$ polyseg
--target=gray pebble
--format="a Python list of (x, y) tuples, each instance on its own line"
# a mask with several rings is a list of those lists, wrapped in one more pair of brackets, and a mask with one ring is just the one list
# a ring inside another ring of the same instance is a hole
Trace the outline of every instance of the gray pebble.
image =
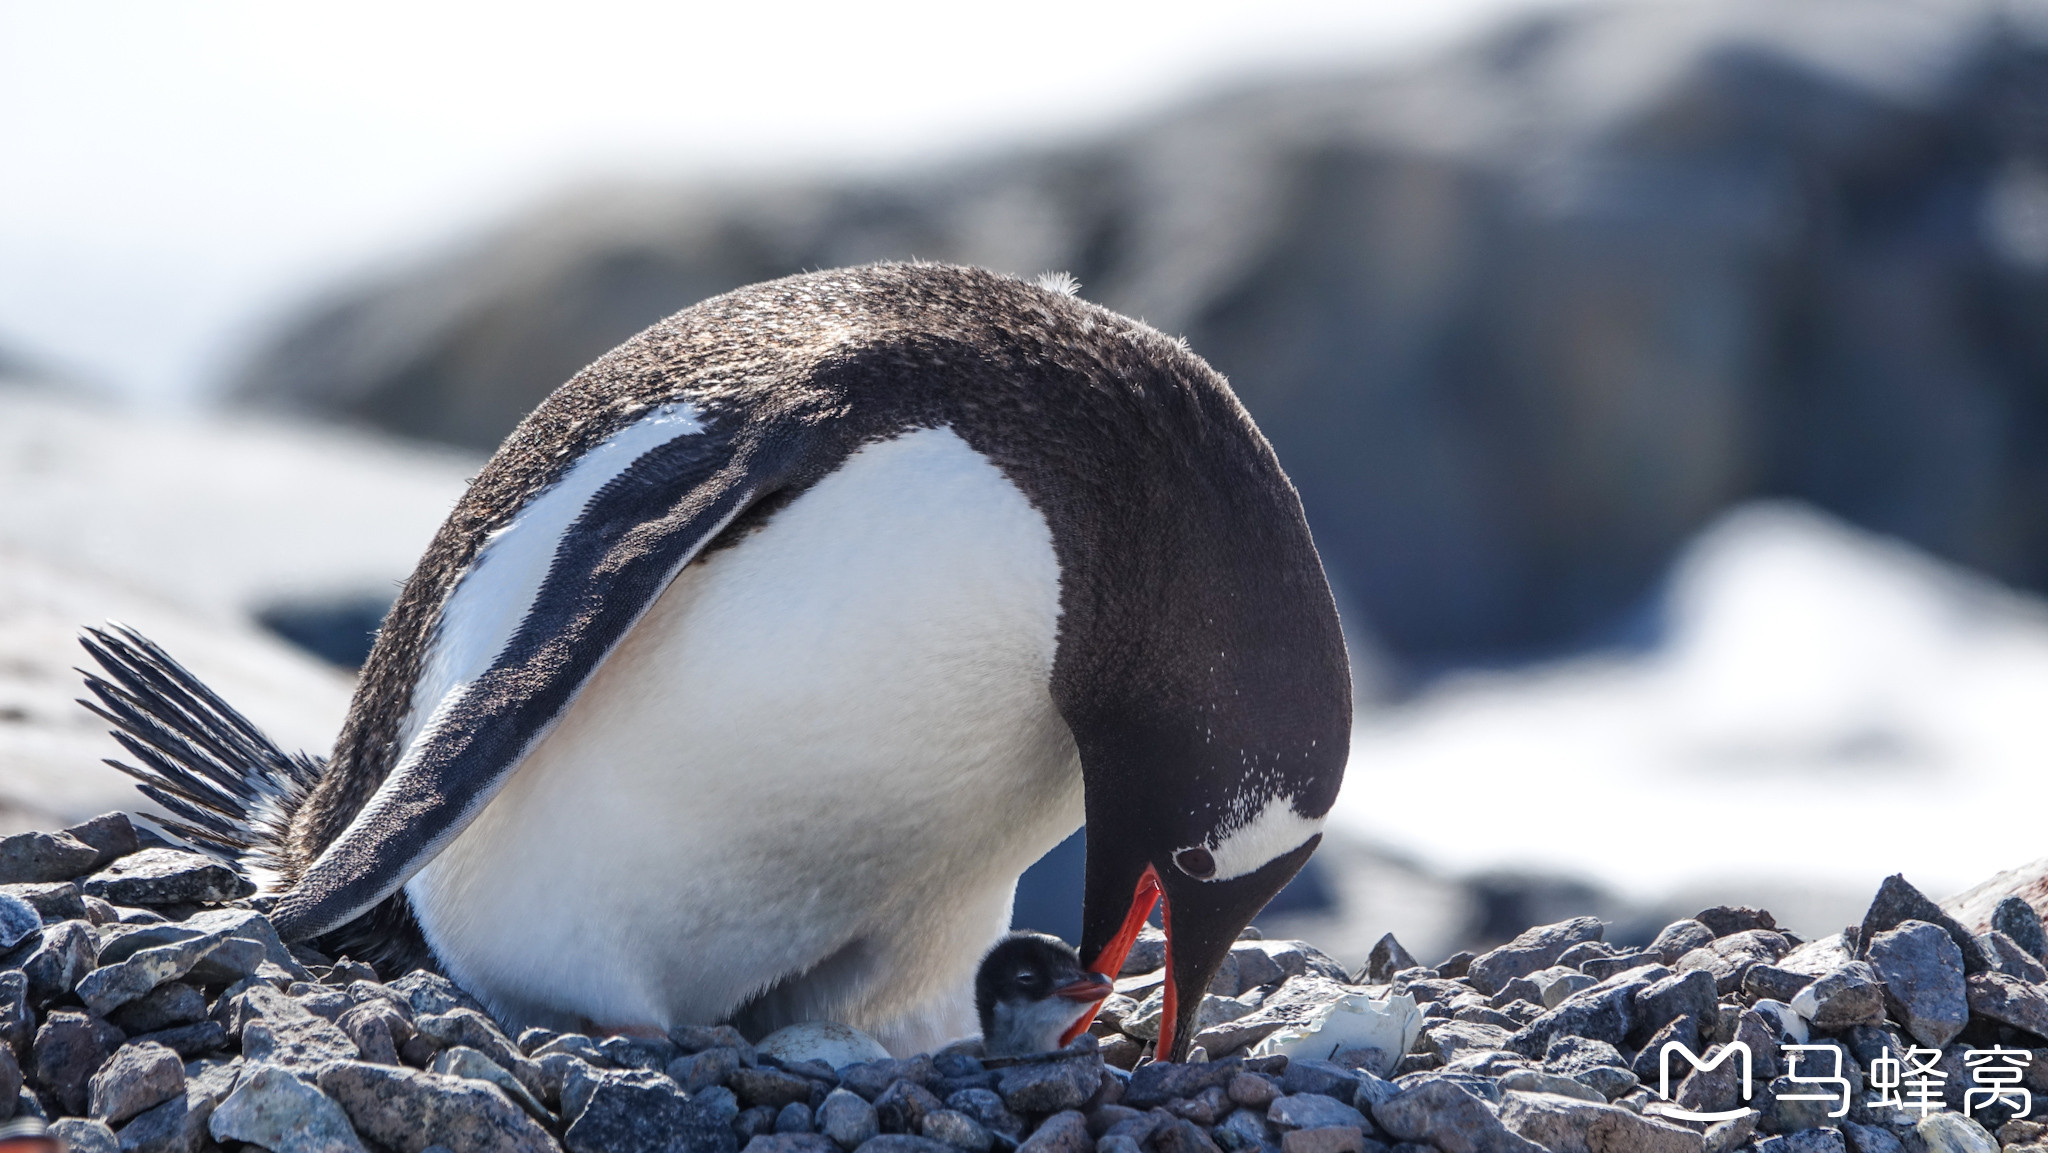
[(182, 1059), (173, 1051), (159, 1044), (144, 1042), (124, 1045), (89, 1079), (89, 1113), (115, 1126), (184, 1092), (186, 1079)]
[(243, 898), (255, 894), (256, 885), (219, 859), (174, 849), (154, 848), (123, 857), (83, 882), (83, 892), (117, 905), (155, 908), (189, 904), (210, 904)]
[(0, 887), (0, 892), (20, 899), (36, 910), (42, 921), (49, 923), (67, 919), (88, 919), (88, 910), (80, 890), (74, 881), (8, 884)]
[(66, 1153), (118, 1153), (120, 1146), (114, 1133), (104, 1122), (94, 1119), (67, 1117), (50, 1122), (49, 1133), (59, 1141)]
[(43, 917), (33, 905), (20, 897), (0, 892), (0, 950), (10, 950), (33, 934), (42, 931)]
[(957, 1111), (943, 1109), (926, 1116), (921, 1135), (970, 1153), (989, 1153), (995, 1141), (994, 1135), (986, 1128), (971, 1118)]
[(1270, 1106), (1267, 1116), (1272, 1125), (1282, 1130), (1320, 1128), (1334, 1126), (1350, 1126), (1367, 1127), (1366, 1119), (1358, 1110), (1333, 1098), (1319, 1094), (1300, 1094), (1279, 1098)]
[(1962, 1030), (1968, 1019), (1963, 957), (1948, 932), (1934, 923), (1906, 919), (1895, 928), (1876, 933), (1867, 945), (1868, 962), (1884, 985), (1886, 996), (1907, 1031), (1923, 1044), (1938, 1048), (1944, 1046)]
[[(344, 1109), (356, 1133), (405, 1153), (422, 1149), (431, 1139), (471, 1153), (554, 1153), (555, 1143), (546, 1130), (492, 1086), (474, 1081), (403, 1068), (358, 1062), (328, 1064), (318, 1075), (319, 1089)], [(643, 1148), (661, 1149), (659, 1142), (649, 1142)], [(733, 1153), (729, 1146), (719, 1153)]]
[(808, 1104), (792, 1101), (777, 1112), (774, 1123), (774, 1132), (780, 1134), (805, 1134), (814, 1132), (815, 1128), (813, 1113)]
[(818, 1129), (849, 1152), (879, 1134), (879, 1122), (874, 1106), (856, 1093), (841, 1088), (832, 1090), (816, 1113)]
[(362, 1153), (364, 1148), (342, 1107), (312, 1086), (276, 1066), (260, 1066), (246, 1076), (211, 1113), (207, 1129), (216, 1140), (249, 1142), (276, 1153)]
[(58, 1105), (68, 1114), (85, 1114), (89, 1100), (89, 1079), (125, 1040), (122, 1032), (101, 1018), (81, 1011), (61, 1010), (50, 1013), (35, 1037), (32, 1061), (34, 1080), (41, 1090), (54, 1094)]
[(2018, 896), (2008, 896), (1998, 903), (1990, 919), (1990, 929), (2003, 933), (2038, 960), (2048, 963), (2048, 931), (2044, 931), (2042, 920), (2029, 903)]
[(43, 883), (71, 880), (89, 872), (100, 859), (100, 851), (66, 833), (27, 832), (0, 838), (0, 884)]

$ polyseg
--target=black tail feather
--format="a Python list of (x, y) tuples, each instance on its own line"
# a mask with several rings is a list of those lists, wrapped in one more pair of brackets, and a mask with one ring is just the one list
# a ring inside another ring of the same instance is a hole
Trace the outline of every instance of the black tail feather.
[(106, 763), (138, 779), (138, 789), (176, 817), (162, 822), (169, 831), (195, 845), (235, 859), (277, 867), (289, 817), (321, 775), (325, 761), (302, 754), (288, 754), (152, 642), (122, 624), (110, 623), (106, 629), (87, 629), (80, 643), (107, 674), (105, 678), (80, 670), (97, 701), (78, 702), (116, 727), (112, 735), (141, 767), (110, 759)]

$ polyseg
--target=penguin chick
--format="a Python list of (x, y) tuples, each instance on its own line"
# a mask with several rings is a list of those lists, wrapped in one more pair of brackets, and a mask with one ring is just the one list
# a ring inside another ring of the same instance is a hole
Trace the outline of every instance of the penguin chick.
[(975, 998), (987, 1057), (1016, 1056), (1059, 1049), (1062, 1036), (1114, 990), (1110, 978), (1084, 969), (1077, 951), (1058, 938), (1038, 933), (1013, 933), (994, 946), (983, 959), (975, 980)]

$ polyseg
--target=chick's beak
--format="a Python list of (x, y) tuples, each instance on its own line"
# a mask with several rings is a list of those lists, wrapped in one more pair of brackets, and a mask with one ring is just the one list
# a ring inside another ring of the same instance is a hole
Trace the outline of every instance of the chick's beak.
[(1089, 971), (1079, 978), (1053, 990), (1053, 995), (1066, 1000), (1078, 1003), (1097, 1004), (1107, 998), (1113, 990), (1113, 981), (1107, 976)]

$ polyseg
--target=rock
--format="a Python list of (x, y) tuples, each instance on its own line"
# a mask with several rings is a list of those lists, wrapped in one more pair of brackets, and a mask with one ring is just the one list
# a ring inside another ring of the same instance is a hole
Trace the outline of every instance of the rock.
[(1914, 1131), (1925, 1144), (1928, 1153), (1998, 1153), (1999, 1145), (1984, 1128), (1972, 1119), (1953, 1112), (1928, 1113), (1915, 1125)]
[(1248, 1072), (1235, 1073), (1226, 1086), (1226, 1095), (1231, 1102), (1240, 1106), (1263, 1111), (1282, 1093), (1279, 1087), (1266, 1077)]
[(116, 1051), (89, 1080), (89, 1113), (113, 1126), (184, 1093), (186, 1079), (182, 1060), (175, 1052), (161, 1045), (144, 1042), (125, 1045)]
[(207, 1129), (216, 1140), (250, 1142), (274, 1153), (363, 1153), (363, 1147), (342, 1107), (314, 1088), (279, 1067), (260, 1065), (242, 1077), (232, 1092), (211, 1112)]
[(988, 1153), (994, 1143), (994, 1136), (988, 1129), (964, 1114), (950, 1109), (942, 1109), (928, 1115), (925, 1119), (922, 1136), (940, 1141), (968, 1153)]
[(1506, 982), (1552, 965), (1565, 950), (1581, 942), (1599, 940), (1604, 932), (1604, 924), (1596, 918), (1580, 917), (1555, 924), (1535, 927), (1525, 931), (1508, 943), (1474, 959), (1468, 968), (1467, 980), (1479, 991), (1489, 995), (1498, 991)]
[(2031, 985), (2001, 973), (1976, 973), (1967, 978), (1966, 992), (1968, 1012), (2019, 1028), (2042, 1038), (2048, 1038), (2048, 997), (2039, 986)]
[(1935, 925), (1948, 935), (1959, 951), (1964, 973), (1986, 972), (1991, 966), (1970, 932), (1937, 905), (1904, 880), (1901, 875), (1893, 874), (1883, 882), (1859, 929), (1859, 959), (1865, 959), (1878, 936), (1909, 921), (1920, 921)]
[(1859, 1025), (1881, 1025), (1885, 1019), (1885, 999), (1887, 986), (1868, 962), (1852, 962), (1800, 989), (1791, 1002), (1792, 1009), (1821, 1030), (1836, 1031)]
[(1821, 1129), (1810, 1129), (1766, 1138), (1756, 1143), (1757, 1153), (1847, 1153), (1842, 1133), (1835, 1128)]
[(2048, 981), (2048, 968), (2005, 933), (1994, 930), (1979, 936), (1979, 941), (1997, 971), (2029, 983), (2040, 984)]
[(1583, 972), (1596, 980), (1604, 980), (1619, 973), (1651, 966), (1662, 966), (1657, 954), (1650, 952), (1638, 952), (1588, 959), (1583, 964)]
[(71, 993), (85, 977), (93, 972), (97, 951), (92, 927), (83, 920), (66, 920), (44, 930), (38, 945), (22, 965), (28, 1002), (40, 1006)]
[(1656, 954), (1665, 965), (1673, 965), (1682, 956), (1694, 949), (1709, 946), (1717, 935), (1705, 924), (1695, 919), (1686, 919), (1671, 923), (1662, 930), (1649, 946), (1649, 951)]
[(1098, 1065), (1076, 1061), (1059, 1061), (1040, 1064), (1018, 1065), (999, 1071), (996, 1089), (1009, 1109), (1022, 1113), (1046, 1113), (1079, 1108), (1094, 1095), (1101, 1076)]
[(1898, 1138), (1889, 1131), (1874, 1125), (1866, 1125), (1844, 1121), (1841, 1126), (1850, 1153), (1904, 1153), (1904, 1147)]
[(1758, 964), (1750, 967), (1743, 977), (1742, 992), (1753, 998), (1768, 998), (1790, 1003), (1803, 988), (1815, 982), (1815, 975), (1797, 972), (1766, 964)]
[(203, 1021), (136, 1036), (133, 1040), (153, 1042), (169, 1048), (187, 1060), (225, 1048), (230, 1040), (224, 1028), (214, 1021)]
[[(535, 1121), (492, 1086), (480, 1082), (403, 1068), (358, 1062), (337, 1062), (318, 1071), (319, 1089), (343, 1108), (356, 1132), (402, 1153), (421, 1153), (430, 1144), (444, 1144), (456, 1153), (553, 1153), (555, 1141)], [(692, 1153), (735, 1153), (736, 1144), (729, 1130), (719, 1127), (723, 1141), (705, 1144), (677, 1143), (684, 1130), (680, 1123), (670, 1132), (648, 1132), (639, 1148), (650, 1150), (688, 1150)], [(569, 1145), (580, 1152), (614, 1147)]]
[(117, 1134), (120, 1149), (125, 1153), (200, 1153), (208, 1137), (207, 1126), (215, 1103), (209, 1097), (187, 1092), (162, 1103), (130, 1120)]
[(1774, 918), (1768, 912), (1744, 906), (1719, 906), (1701, 911), (1692, 919), (1706, 926), (1716, 938), (1757, 930), (1773, 930), (1777, 928)]
[(1605, 1094), (1574, 1078), (1537, 1069), (1521, 1068), (1502, 1074), (1498, 1080), (1502, 1092), (1544, 1093), (1570, 1097), (1604, 1104), (1609, 1099)]
[[(1153, 1132), (1152, 1140), (1159, 1153), (1221, 1153), (1220, 1149), (1201, 1127), (1189, 1120), (1177, 1119), (1162, 1125)], [(1075, 1153), (1080, 1153), (1078, 1148), (1069, 1143), (1067, 1147)]]
[(1919, 1042), (1935, 1048), (1947, 1045), (1967, 1023), (1968, 1007), (1964, 983), (1964, 960), (1951, 935), (1935, 923), (1902, 918), (1895, 927), (1875, 932), (1864, 952), (1883, 985), (1893, 1014)]
[(1554, 1008), (1576, 993), (1597, 984), (1598, 979), (1590, 975), (1579, 973), (1563, 974), (1543, 986), (1538, 1003), (1544, 1008)]
[(356, 1045), (364, 1060), (382, 1064), (399, 1064), (398, 1047), (414, 1035), (412, 1024), (391, 1002), (379, 998), (359, 1003), (341, 1014), (335, 1023)]
[(88, 916), (82, 892), (73, 881), (9, 884), (0, 887), (0, 892), (25, 902), (35, 909), (42, 920), (49, 923), (67, 919), (86, 920)]
[(1703, 1153), (1704, 1136), (1692, 1130), (1639, 1115), (1627, 1109), (1570, 1096), (1512, 1091), (1505, 1093), (1498, 1116), (1505, 1127), (1554, 1153)]
[(1142, 928), (1120, 968), (1118, 977), (1126, 977), (1140, 975), (1162, 969), (1164, 964), (1166, 939), (1163, 932), (1147, 924)]
[(1999, 901), (1990, 916), (1989, 925), (1990, 930), (2004, 933), (2020, 947), (2039, 960), (2048, 963), (2048, 931), (2044, 931), (2042, 918), (2026, 900), (2017, 896), (2007, 896)]
[(33, 934), (41, 931), (43, 921), (41, 913), (27, 901), (17, 896), (0, 892), (0, 950), (10, 950)]
[(67, 828), (64, 833), (93, 848), (98, 855), (94, 863), (87, 868), (87, 872), (99, 869), (119, 858), (139, 851), (142, 846), (135, 827), (126, 813), (116, 811), (102, 814), (87, 821)]
[(458, 1009), (468, 1009), (487, 1016), (484, 1006), (446, 977), (423, 970), (415, 970), (388, 983), (386, 987), (406, 1000), (416, 1015), (442, 1014)]
[(1272, 1103), (1266, 1117), (1272, 1125), (1281, 1130), (1352, 1126), (1362, 1129), (1368, 1126), (1366, 1119), (1360, 1111), (1332, 1097), (1317, 1093), (1302, 1093), (1280, 1097)]
[(1507, 1129), (1482, 1100), (1466, 1089), (1447, 1080), (1433, 1079), (1401, 1092), (1373, 1107), (1373, 1121), (1399, 1140), (1430, 1143), (1446, 1153), (1541, 1153), (1541, 1148)]
[(971, 1088), (954, 1092), (945, 1100), (946, 1108), (963, 1113), (994, 1133), (1013, 1139), (1020, 1137), (1024, 1129), (1023, 1120), (1009, 1110), (997, 1093), (989, 1089)]
[(437, 1053), (428, 1071), (440, 1074), (487, 1082), (495, 1086), (544, 1126), (554, 1126), (556, 1120), (539, 1098), (510, 1073), (479, 1051), (463, 1046), (455, 1046)]
[(1283, 1134), (1281, 1143), (1282, 1153), (1365, 1153), (1366, 1147), (1363, 1129), (1355, 1126), (1294, 1130)]
[(924, 1117), (942, 1107), (941, 1102), (927, 1090), (910, 1081), (899, 1079), (877, 1097), (874, 1104), (882, 1132), (916, 1134), (921, 1130)]
[(85, 1012), (61, 1010), (50, 1013), (35, 1037), (33, 1052), (33, 1076), (38, 1088), (52, 1095), (67, 1114), (85, 1113), (89, 1100), (89, 1079), (123, 1042), (122, 1032), (103, 1019)]
[(1555, 1037), (1546, 1048), (1542, 1058), (1546, 1067), (1572, 1077), (1591, 1068), (1606, 1066), (1627, 1069), (1629, 1063), (1612, 1043), (1567, 1034)]
[(241, 1041), (244, 1055), (251, 1061), (282, 1065), (295, 1069), (312, 1070), (333, 1062), (355, 1062), (361, 1059), (361, 1052), (347, 1034), (333, 1024), (301, 1008), (296, 1012), (272, 1012), (248, 1021), (243, 1028)]
[(819, 1131), (834, 1140), (845, 1150), (851, 1150), (879, 1134), (879, 1122), (873, 1105), (859, 1095), (842, 1088), (831, 1090), (817, 1111), (815, 1119)]
[(1666, 1045), (1675, 1042), (1694, 1052), (1701, 1052), (1704, 1048), (1700, 1040), (1696, 1017), (1688, 1015), (1669, 1022), (1650, 1037), (1639, 1049), (1630, 1070), (1634, 1077), (1644, 1084), (1657, 1084), (1662, 1074), (1662, 1056)]
[(144, 996), (126, 1004), (108, 1015), (110, 1021), (132, 1036), (204, 1020), (208, 1012), (205, 997), (196, 987), (180, 982), (169, 982), (159, 986)]
[(904, 1060), (877, 1061), (848, 1066), (840, 1070), (841, 1085), (872, 1101), (898, 1080), (907, 1080), (918, 1085), (929, 1085), (937, 1081), (937, 1074), (930, 1057), (922, 1056)]
[[(1094, 1144), (1083, 1115), (1073, 1111), (1061, 1111), (1047, 1117), (1031, 1135), (1019, 1145), (1018, 1153), (1092, 1153)], [(1160, 1143), (1160, 1153), (1167, 1153), (1167, 1145)], [(1190, 1125), (1183, 1120), (1180, 1125)]]
[(1126, 1088), (1124, 1104), (1141, 1110), (1163, 1105), (1176, 1098), (1193, 1097), (1208, 1087), (1225, 1085), (1243, 1066), (1233, 1062), (1220, 1062), (1207, 1064), (1178, 1064), (1167, 1062), (1153, 1062), (1134, 1071)]
[(812, 1082), (800, 1076), (770, 1068), (736, 1068), (728, 1082), (729, 1087), (734, 1091), (743, 1107), (766, 1107), (778, 1110), (790, 1103), (808, 1103), (811, 1097)]
[(1416, 967), (1419, 963), (1398, 941), (1392, 933), (1387, 933), (1375, 944), (1368, 956), (1365, 980), (1370, 983), (1381, 984), (1390, 982), (1394, 973), (1406, 969)]
[(71, 880), (91, 870), (99, 859), (100, 851), (66, 833), (27, 832), (0, 838), (0, 884), (45, 883)]
[(0, 1121), (6, 1120), (12, 1113), (22, 1095), (25, 1082), (24, 1072), (12, 1047), (0, 1045)]
[(461, 1045), (478, 1050), (512, 1074), (536, 1096), (540, 1095), (542, 1088), (538, 1069), (498, 1027), (484, 1011), (457, 1006), (442, 1012), (421, 1013), (413, 1023), (416, 1032), (441, 1047)]
[(951, 1147), (937, 1140), (905, 1134), (883, 1134), (872, 1139), (862, 1147), (864, 1153), (954, 1153)]
[(249, 965), (232, 967), (250, 969), (261, 954), (257, 946), (243, 941), (231, 941), (221, 934), (206, 934), (140, 950), (112, 965), (103, 954), (100, 967), (79, 980), (77, 993), (90, 1009), (104, 1015), (142, 997), (161, 984), (184, 977), (217, 950), (227, 949)]
[(777, 1133), (755, 1135), (745, 1146), (746, 1153), (839, 1153), (839, 1147), (831, 1139), (815, 1133)]
[(889, 1052), (871, 1036), (849, 1026), (832, 1022), (804, 1022), (778, 1030), (754, 1045), (757, 1053), (788, 1063), (805, 1060), (820, 1060), (835, 1070), (849, 1064), (889, 1059)]
[(1708, 1019), (1714, 1014), (1717, 1001), (1716, 983), (1711, 973), (1695, 970), (1690, 972), (1672, 974), (1646, 986), (1634, 994), (1631, 1005), (1631, 1034), (1640, 1041), (1682, 1015), (1697, 1019)]
[(114, 1133), (105, 1123), (94, 1119), (67, 1117), (52, 1121), (49, 1126), (49, 1134), (58, 1141), (65, 1153), (118, 1153), (120, 1146)]
[(1506, 1046), (1510, 1036), (1510, 1030), (1498, 1026), (1451, 1019), (1424, 1030), (1422, 1043), (1446, 1065), (1467, 1052), (1499, 1050)]
[(1532, 1058), (1545, 1055), (1552, 1040), (1561, 1034), (1620, 1046), (1632, 1030), (1634, 995), (1652, 985), (1651, 979), (1622, 974), (1575, 994), (1509, 1038), (1506, 1048)]
[(225, 863), (213, 857), (173, 849), (157, 848), (144, 850), (120, 859), (82, 883), (83, 892), (121, 906), (157, 907), (190, 904), (213, 904), (254, 895), (257, 886)]
[[(600, 1054), (615, 1067), (645, 1069), (659, 1072), (679, 1055), (679, 1049), (665, 1037), (645, 1038), (614, 1036), (597, 1043)], [(503, 1039), (508, 1053), (523, 1056), (523, 1050), (491, 1022), (491, 1026)]]

